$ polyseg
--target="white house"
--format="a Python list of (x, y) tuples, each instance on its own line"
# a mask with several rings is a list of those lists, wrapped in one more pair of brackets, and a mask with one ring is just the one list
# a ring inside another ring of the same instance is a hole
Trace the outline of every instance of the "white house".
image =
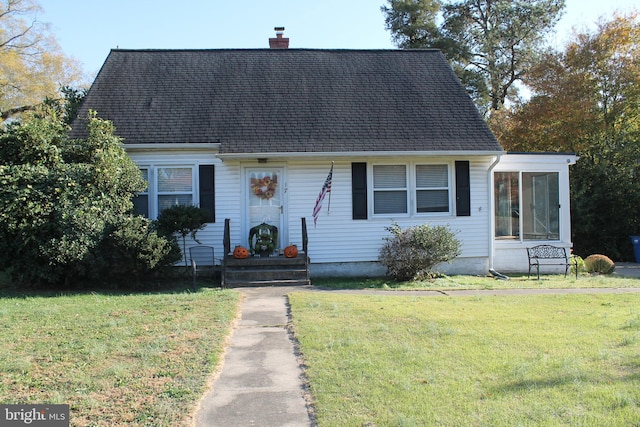
[[(448, 225), (462, 242), (462, 256), (441, 269), (450, 273), (485, 274), (491, 267), (504, 272), (527, 271), (526, 247), (544, 243), (570, 248), (571, 244), (568, 167), (577, 160), (572, 154), (507, 154), (498, 143), (439, 50), (321, 50), (274, 49), (184, 50), (112, 50), (85, 98), (71, 136), (83, 136), (82, 120), (90, 109), (114, 123), (128, 153), (138, 163), (148, 181), (148, 190), (136, 199), (137, 210), (153, 219), (162, 208), (175, 204), (194, 204), (210, 210), (210, 224), (197, 234), (201, 243), (215, 247), (216, 258), (223, 257), (224, 220), (229, 218), (231, 246), (246, 245), (250, 228), (265, 222), (278, 228), (278, 247), (302, 243), (301, 218), (307, 218), (311, 275), (381, 275), (385, 270), (377, 263), (378, 251), (393, 221), (404, 227), (427, 223)], [(314, 226), (312, 210), (333, 163), (332, 187)]]

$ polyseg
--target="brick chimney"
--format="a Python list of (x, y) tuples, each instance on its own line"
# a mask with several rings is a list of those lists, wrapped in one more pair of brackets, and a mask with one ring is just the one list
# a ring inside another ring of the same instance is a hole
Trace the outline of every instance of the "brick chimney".
[(285, 27), (275, 27), (274, 29), (276, 32), (276, 38), (269, 38), (269, 45), (271, 49), (288, 49), (289, 45), (289, 38), (284, 38), (283, 35)]

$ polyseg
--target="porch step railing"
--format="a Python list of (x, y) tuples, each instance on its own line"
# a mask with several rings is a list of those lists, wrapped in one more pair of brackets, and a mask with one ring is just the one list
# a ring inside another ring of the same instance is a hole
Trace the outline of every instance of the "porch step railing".
[(225, 218), (225, 224), (223, 242), (225, 254), (222, 260), (221, 271), (222, 287), (261, 286), (306, 285), (310, 284), (308, 248), (308, 238), (305, 218), (302, 218), (302, 249), (296, 258), (287, 258), (283, 256), (276, 256), (264, 257), (254, 256), (244, 259), (237, 259), (233, 257), (231, 246), (230, 229), (230, 220)]

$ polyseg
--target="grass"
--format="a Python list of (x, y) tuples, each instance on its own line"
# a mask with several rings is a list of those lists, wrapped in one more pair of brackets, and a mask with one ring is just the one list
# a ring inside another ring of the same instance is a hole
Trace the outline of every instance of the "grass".
[[(451, 298), (428, 298), (299, 293), (291, 296), (295, 329), (302, 345), (321, 426), (406, 425), (497, 425), (558, 425), (613, 425), (638, 425), (640, 362), (640, 309), (637, 295)], [(161, 292), (120, 294), (104, 292), (65, 294), (0, 292), (0, 403), (69, 403), (72, 426), (189, 426), (195, 408), (218, 361), (238, 306), (238, 292), (205, 288), (192, 292), (179, 289)], [(410, 289), (488, 289), (509, 288), (638, 287), (639, 279), (582, 276), (578, 279), (547, 275), (540, 281), (519, 276), (504, 282), (485, 277), (451, 276), (430, 281), (395, 284), (381, 279), (344, 279), (314, 280), (316, 286), (339, 288)], [(10, 285), (9, 278), (0, 274), (0, 287)]]
[(564, 275), (542, 275), (539, 281), (534, 274), (530, 278), (525, 274), (510, 275), (510, 280), (500, 280), (487, 276), (441, 276), (432, 280), (419, 281), (397, 282), (383, 278), (321, 278), (313, 279), (313, 285), (321, 288), (336, 289), (366, 289), (423, 290), (435, 289), (440, 290), (463, 289), (535, 289), (545, 288), (549, 289), (572, 288), (627, 288), (640, 286), (640, 278), (624, 277), (613, 275), (595, 275), (581, 274), (578, 279), (569, 275), (565, 279)]
[(197, 292), (173, 292), (119, 295), (103, 293), (57, 295), (35, 294), (23, 296), (8, 294), (0, 296), (0, 372), (0, 403), (53, 403), (70, 404), (72, 426), (166, 426), (189, 425), (196, 404), (206, 389), (208, 379), (217, 365), (237, 309), (238, 293), (227, 290), (201, 289)]
[(290, 297), (295, 332), (303, 353), (319, 426), (566, 426), (640, 425), (640, 300), (637, 294), (538, 295), (520, 296), (452, 297), (369, 296), (319, 293), (292, 293)]

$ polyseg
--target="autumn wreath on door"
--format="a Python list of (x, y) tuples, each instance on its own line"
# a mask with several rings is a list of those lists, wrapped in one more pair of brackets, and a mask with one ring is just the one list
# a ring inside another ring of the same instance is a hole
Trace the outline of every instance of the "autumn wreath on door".
[(261, 178), (251, 178), (251, 189), (254, 195), (262, 199), (270, 199), (276, 194), (277, 186), (277, 175), (266, 175)]

